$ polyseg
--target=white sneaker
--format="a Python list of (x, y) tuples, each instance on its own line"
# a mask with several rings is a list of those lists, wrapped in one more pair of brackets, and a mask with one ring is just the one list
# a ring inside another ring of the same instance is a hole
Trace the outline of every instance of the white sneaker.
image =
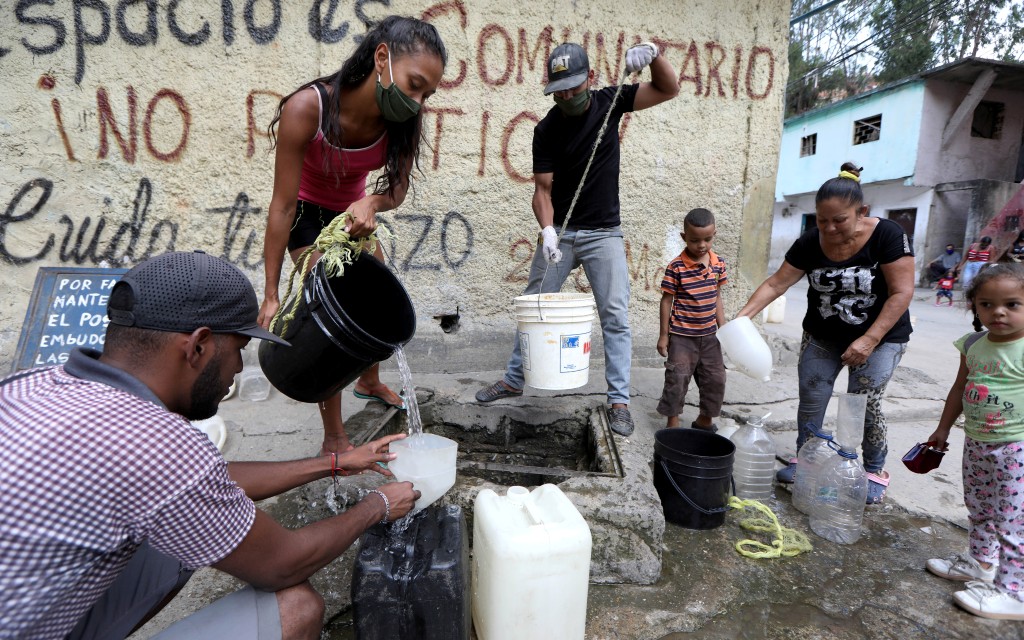
[(982, 568), (978, 561), (968, 555), (960, 554), (947, 559), (929, 559), (926, 564), (927, 570), (940, 577), (957, 581), (980, 581), (991, 583), (995, 577), (996, 569), (995, 564), (988, 569)]
[(986, 618), (1004, 620), (1024, 620), (1024, 603), (1009, 593), (1000, 590), (992, 584), (985, 582), (971, 581), (966, 584), (967, 590), (954, 592), (953, 596), (955, 603), (974, 615)]

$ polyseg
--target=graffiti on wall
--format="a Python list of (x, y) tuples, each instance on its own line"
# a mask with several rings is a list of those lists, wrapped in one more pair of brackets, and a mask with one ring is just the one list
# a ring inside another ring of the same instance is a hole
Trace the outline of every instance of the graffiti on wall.
[[(15, 266), (53, 262), (69, 264), (134, 264), (156, 254), (175, 250), (180, 225), (168, 218), (155, 217), (150, 214), (154, 188), (150, 178), (141, 178), (128, 217), (113, 212), (85, 216), (77, 221), (66, 214), (47, 209), (56, 187), (53, 181), (38, 177), (23, 184), (6, 204), (0, 217), (0, 260)], [(474, 230), (471, 221), (459, 211), (448, 211), (438, 223), (433, 216), (423, 214), (397, 213), (389, 220), (382, 218), (380, 223), (405, 241), (401, 248), (392, 238), (387, 257), (401, 272), (455, 270), (461, 268), (473, 252)], [(262, 266), (262, 237), (255, 227), (264, 215), (262, 208), (252, 205), (247, 193), (239, 191), (232, 205), (206, 208), (205, 213), (210, 215), (211, 230), (220, 234), (221, 244), (220, 257), (244, 268), (257, 269)], [(19, 233), (19, 227), (33, 225), (52, 227), (54, 217), (60, 230), (44, 236), (29, 246), (13, 239), (31, 235)], [(105, 208), (114, 209), (114, 203), (104, 202)], [(118, 224), (111, 222), (112, 218), (123, 221)]]
[[(638, 250), (628, 238), (624, 240), (627, 267), (631, 285), (645, 292), (660, 289), (664, 269), (651, 261), (649, 244), (643, 243)], [(536, 242), (521, 236), (510, 244), (508, 254), (511, 264), (503, 277), (504, 282), (524, 284), (528, 283), (531, 264), (534, 258)], [(573, 283), (577, 292), (590, 293), (591, 289), (582, 279), (584, 273), (580, 267), (572, 272)]]
[[(179, 0), (72, 0), (69, 6), (52, 0), (18, 0), (10, 10), (12, 27), (0, 39), (0, 69), (18, 46), (46, 64), (50, 57), (73, 56), (74, 77), (62, 78), (50, 70), (34, 80), (40, 106), (69, 163), (101, 162), (153, 166), (186, 162), (196, 131), (203, 130), (202, 96), (193, 95), (169, 78), (155, 86), (104, 83), (91, 55), (106, 47), (130, 47), (140, 52), (157, 44), (208, 49), (214, 57), (234, 46), (270, 47), (280, 40), (284, 20), (302, 14), (310, 42), (341, 45), (354, 42), (372, 21), (368, 14), (387, 12), (391, 0), (245, 0), (211, 0), (208, 14), (197, 13)], [(539, 93), (546, 79), (544, 62), (556, 44), (568, 40), (579, 41), (588, 52), (599, 84), (611, 84), (624, 78), (624, 53), (632, 44), (653, 38), (677, 72), (684, 100), (764, 101), (776, 86), (776, 52), (756, 43), (728, 43), (710, 39), (660, 38), (618, 30), (583, 29), (553, 24), (526, 25), (491, 22), (471, 28), (468, 1), (447, 0), (431, 5), (421, 13), (447, 37), (470, 44), (466, 52), (452, 55), (440, 90), (456, 99), (424, 108), (424, 126), (432, 143), (424, 149), (424, 171), (444, 172), (446, 156), (454, 151), (452, 132), (479, 131), (474, 177), (497, 177), (520, 185), (532, 182), (527, 160), (530, 132), (546, 111), (526, 109), (509, 116), (485, 96), (536, 90), (537, 104), (551, 105)], [(133, 203), (116, 212), (109, 202), (86, 215), (51, 211), (48, 203), (62, 185), (40, 177), (0, 195), (6, 202), (0, 222), (0, 261), (15, 265), (43, 262), (125, 264), (175, 247), (180, 223), (150, 214), (154, 177), (140, 178)], [(475, 232), (468, 212), (410, 212), (401, 209), (381, 223), (401, 228), (402, 253), (392, 244), (391, 257), (401, 271), (459, 271), (473, 258)], [(222, 240), (221, 256), (244, 268), (257, 269), (262, 263), (262, 227), (266, 209), (253, 204), (243, 188), (232, 202), (210, 202), (198, 207), (213, 220)], [(250, 86), (241, 105), (219, 104), (218, 109), (242, 114), (237, 130), (245, 144), (234, 149), (225, 144), (224, 155), (250, 159), (269, 145), (269, 116), (289, 87)], [(632, 281), (645, 290), (657, 289), (661, 273), (650, 264), (648, 245), (626, 245)], [(504, 277), (507, 282), (524, 282), (533, 250), (532, 241), (519, 237), (510, 246), (511, 267)], [(14, 230), (53, 224), (58, 223), (35, 247), (17, 246), (11, 242)], [(458, 101), (458, 93), (483, 87), (485, 99), (477, 110)], [(627, 145), (631, 119), (625, 115), (618, 136)], [(86, 127), (67, 122), (69, 113), (93, 119)], [(76, 92), (56, 91), (58, 82), (75, 85)], [(353, 14), (358, 23), (342, 19)]]
[[(26, 32), (17, 42), (33, 56), (59, 55), (71, 49), (75, 63), (74, 83), (79, 84), (85, 79), (88, 50), (117, 42), (136, 48), (155, 46), (160, 39), (169, 37), (185, 47), (218, 46), (224, 47), (236, 44), (240, 25), (254, 45), (269, 45), (275, 42), (282, 28), (284, 0), (238, 0), (219, 0), (219, 14), (215, 21), (201, 16), (198, 21), (188, 16), (190, 3), (172, 0), (161, 11), (156, 0), (72, 0), (70, 17), (64, 9), (55, 7), (56, 0), (18, 0), (13, 10), (15, 21)], [(306, 0), (307, 31), (312, 41), (325, 44), (341, 43), (350, 33), (350, 23), (339, 18), (342, 11), (339, 0)], [(345, 10), (351, 9), (364, 25), (372, 23), (365, 10), (371, 5), (390, 6), (390, 0), (354, 0)], [(11, 47), (0, 47), (0, 59), (11, 52)]]

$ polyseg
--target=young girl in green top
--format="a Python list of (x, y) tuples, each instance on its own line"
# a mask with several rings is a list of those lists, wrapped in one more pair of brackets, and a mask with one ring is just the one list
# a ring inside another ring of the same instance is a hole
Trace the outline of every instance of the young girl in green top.
[(927, 562), (927, 570), (946, 579), (967, 581), (966, 589), (954, 593), (954, 602), (973, 614), (986, 618), (1024, 620), (1024, 448), (1024, 264), (1009, 263), (986, 266), (974, 279), (965, 295), (987, 331), (965, 335), (954, 343), (961, 353), (959, 373), (947, 397), (938, 427), (928, 439), (929, 445), (945, 450), (951, 427), (961, 412), (965, 417), (965, 442), (962, 462), (965, 503), (969, 512), (969, 552), (949, 559), (932, 559)]

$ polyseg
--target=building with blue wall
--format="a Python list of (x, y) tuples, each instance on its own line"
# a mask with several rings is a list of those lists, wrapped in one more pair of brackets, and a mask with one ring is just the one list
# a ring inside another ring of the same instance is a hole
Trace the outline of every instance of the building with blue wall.
[(969, 58), (785, 120), (781, 144), (769, 268), (777, 269), (790, 245), (814, 220), (814, 196), (821, 183), (837, 174), (843, 161), (863, 167), (862, 184), (871, 215), (893, 219), (906, 229), (915, 249), (917, 273), (949, 243), (965, 247), (1019, 189), (1024, 171), (1024, 65)]

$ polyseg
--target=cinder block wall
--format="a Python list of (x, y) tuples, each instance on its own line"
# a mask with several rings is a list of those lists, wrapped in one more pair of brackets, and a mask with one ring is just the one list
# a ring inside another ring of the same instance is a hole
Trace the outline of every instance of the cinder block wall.
[[(765, 275), (787, 59), (789, 1), (640, 0), (627, 4), (613, 0), (581, 2), (391, 1), (318, 2), (203, 0), (188, 3), (99, 1), (93, 4), (28, 2), (0, 4), (0, 166), (0, 254), (5, 286), (0, 289), (0, 371), (10, 368), (37, 269), (44, 266), (131, 266), (150, 254), (197, 248), (225, 257), (246, 271), (262, 294), (262, 239), (272, 182), (273, 158), (265, 132), (278, 99), (302, 82), (337, 69), (369, 22), (390, 13), (420, 16), (438, 26), (451, 55), (443, 86), (429, 101), (424, 124), (428, 142), (413, 193), (400, 209), (381, 216), (398, 236), (389, 254), (416, 305), (419, 329), (410, 351), (415, 369), (460, 371), (502, 368), (513, 333), (512, 298), (522, 292), (538, 230), (529, 205), (532, 193), (530, 147), (533, 125), (553, 104), (541, 94), (547, 52), (564, 39), (584, 43), (602, 86), (622, 78), (624, 50), (636, 41), (655, 40), (681, 76), (681, 95), (674, 101), (625, 118), (619, 133), (623, 142), (621, 196), (633, 297), (631, 312), (636, 357), (654, 360), (660, 279), (664, 264), (681, 249), (677, 233), (683, 212), (699, 205), (719, 216), (718, 250), (728, 262), (733, 284), (726, 299), (733, 311)], [(456, 311), (462, 316), (457, 333), (444, 334), (432, 316)], [(566, 287), (586, 290), (582, 273)]]

